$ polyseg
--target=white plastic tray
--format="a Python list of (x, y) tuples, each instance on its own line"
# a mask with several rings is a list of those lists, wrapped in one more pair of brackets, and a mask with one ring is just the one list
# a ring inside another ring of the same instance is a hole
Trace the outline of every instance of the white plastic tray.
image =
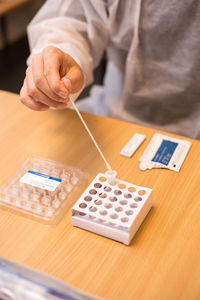
[(99, 173), (74, 205), (72, 209), (72, 225), (76, 226), (101, 235), (110, 238), (128, 245), (149, 211), (152, 205), (152, 190), (148, 188), (135, 185), (122, 180), (116, 179), (116, 181), (109, 183), (108, 179), (105, 174)]

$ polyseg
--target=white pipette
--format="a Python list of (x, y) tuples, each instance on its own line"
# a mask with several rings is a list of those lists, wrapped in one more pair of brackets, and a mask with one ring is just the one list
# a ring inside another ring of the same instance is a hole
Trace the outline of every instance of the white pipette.
[(85, 122), (77, 107), (72, 99), (70, 99), (70, 101), (72, 105), (79, 117), (84, 126), (93, 142), (95, 145), (98, 151), (105, 163), (108, 170), (112, 171), (112, 168), (111, 167), (105, 158), (101, 150), (95, 140), (93, 136)]

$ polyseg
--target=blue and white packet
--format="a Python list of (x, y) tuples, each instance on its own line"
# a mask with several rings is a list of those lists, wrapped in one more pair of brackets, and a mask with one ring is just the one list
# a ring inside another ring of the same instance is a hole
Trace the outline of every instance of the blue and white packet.
[(155, 168), (166, 168), (174, 171), (179, 172), (183, 162), (191, 146), (191, 142), (185, 140), (173, 138), (171, 137), (156, 133), (155, 133), (140, 159), (140, 169), (143, 170)]

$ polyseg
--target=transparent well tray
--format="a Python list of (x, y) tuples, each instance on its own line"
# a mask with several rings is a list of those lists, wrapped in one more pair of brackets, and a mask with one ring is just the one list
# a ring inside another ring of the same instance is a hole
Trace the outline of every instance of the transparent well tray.
[(105, 174), (99, 173), (74, 205), (72, 209), (72, 225), (82, 228), (87, 230), (121, 242), (128, 245), (149, 211), (152, 205), (152, 190), (148, 188), (139, 186), (117, 179), (113, 182), (109, 182), (109, 181)]
[(40, 158), (29, 158), (16, 172), (0, 189), (0, 206), (24, 215), (46, 223), (53, 224), (58, 223), (72, 204), (74, 203), (86, 186), (88, 180), (87, 175), (79, 170), (79, 169), (64, 165), (53, 161)]

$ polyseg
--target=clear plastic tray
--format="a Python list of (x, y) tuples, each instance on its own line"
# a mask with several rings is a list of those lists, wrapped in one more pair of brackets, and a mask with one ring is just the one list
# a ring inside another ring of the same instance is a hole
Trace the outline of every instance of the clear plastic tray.
[(28, 158), (25, 162), (16, 172), (0, 189), (0, 206), (24, 215), (49, 224), (55, 224), (59, 222), (69, 208), (77, 199), (86, 186), (88, 181), (88, 176), (78, 169), (58, 163), (53, 161), (40, 158)]

